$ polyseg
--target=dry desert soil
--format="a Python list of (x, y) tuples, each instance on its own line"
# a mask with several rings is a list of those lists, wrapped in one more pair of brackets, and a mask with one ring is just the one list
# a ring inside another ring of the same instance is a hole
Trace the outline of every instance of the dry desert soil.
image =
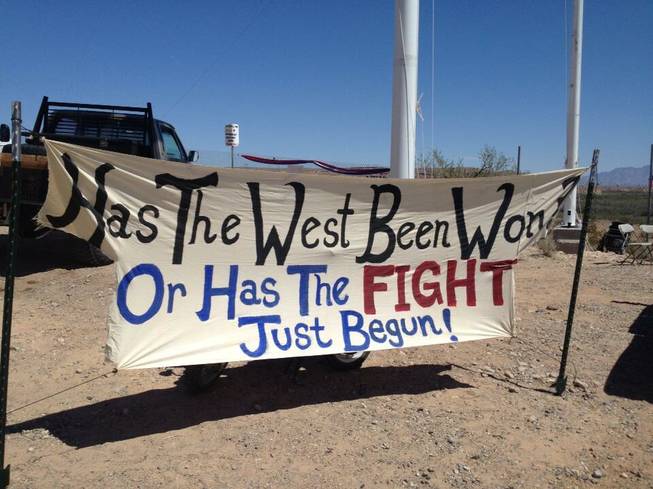
[[(553, 395), (551, 385), (557, 373), (575, 258), (561, 253), (549, 258), (535, 248), (525, 253), (517, 268), (517, 338), (373, 353), (359, 372), (333, 372), (317, 357), (303, 363), (300, 371), (293, 371), (288, 360), (232, 364), (213, 392), (192, 397), (183, 386), (182, 368), (112, 372), (112, 366), (104, 362), (105, 318), (114, 283), (112, 266), (85, 268), (70, 258), (73, 246), (65, 236), (51, 235), (41, 240), (22, 243), (15, 297), (8, 408), (7, 462), (11, 464), (11, 488), (393, 488), (416, 487), (455, 488), (652, 488), (653, 479), (653, 265), (619, 266), (617, 255), (591, 252), (586, 255), (570, 358), (568, 391), (561, 397)], [(6, 236), (0, 236), (0, 257), (6, 257)], [(5, 270), (1, 268), (0, 289), (4, 289)]]

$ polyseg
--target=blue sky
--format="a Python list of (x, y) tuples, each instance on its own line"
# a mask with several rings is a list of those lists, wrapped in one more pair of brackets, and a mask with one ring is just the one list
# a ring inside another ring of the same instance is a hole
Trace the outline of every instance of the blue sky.
[[(241, 125), (241, 151), (264, 155), (308, 157), (340, 162), (387, 164), (389, 158), (394, 2), (390, 0), (257, 0), (186, 2), (0, 1), (3, 23), (4, 54), (0, 83), (0, 119), (8, 121), (10, 100), (22, 100), (25, 124), (30, 127), (43, 94), (54, 100), (142, 105), (151, 100), (156, 116), (175, 124), (188, 149), (223, 150), (223, 124), (236, 121)], [(480, 148), (487, 143), (512, 156), (521, 143), (523, 168), (533, 171), (560, 168), (564, 163), (567, 62), (565, 35), (565, 11), (570, 25), (574, 1), (566, 0), (435, 0), (435, 81), (431, 79), (432, 0), (421, 0), (419, 89), (425, 121), (418, 126), (417, 152), (430, 149), (432, 140), (446, 155), (474, 165)], [(649, 0), (586, 0), (581, 119), (581, 162), (589, 161), (593, 147), (601, 148), (601, 168), (647, 165), (653, 136), (653, 3)], [(14, 65), (10, 57), (19, 52), (21, 57)], [(435, 123), (431, 126), (431, 103)]]

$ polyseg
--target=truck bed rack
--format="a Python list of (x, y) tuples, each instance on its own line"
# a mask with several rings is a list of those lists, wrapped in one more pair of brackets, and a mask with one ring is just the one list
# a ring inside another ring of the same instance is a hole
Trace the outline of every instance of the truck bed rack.
[[(154, 119), (150, 102), (146, 107), (139, 107), (61, 102), (51, 101), (44, 96), (35, 122), (33, 132), (37, 135), (68, 142), (109, 149), (100, 142), (110, 140), (115, 144), (122, 144), (145, 148), (153, 138)], [(135, 150), (130, 152), (144, 156), (143, 151)], [(96, 140), (96, 144), (92, 144), (92, 140)]]

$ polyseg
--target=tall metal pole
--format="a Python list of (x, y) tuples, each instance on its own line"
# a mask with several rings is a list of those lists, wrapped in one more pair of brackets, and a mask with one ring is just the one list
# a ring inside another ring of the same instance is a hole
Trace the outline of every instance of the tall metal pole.
[(231, 146), (231, 168), (234, 168), (234, 148), (235, 147)]
[(393, 69), (393, 92), (392, 115), (391, 152), (390, 158), (391, 164), (391, 176), (397, 178), (415, 178), (416, 107), (417, 98), (418, 54), (419, 20), (419, 0), (395, 0), (395, 39)]
[(8, 486), (10, 478), (10, 466), (5, 466), (5, 451), (7, 400), (11, 330), (15, 269), (21, 185), (20, 165), (21, 159), (21, 102), (15, 101), (12, 104), (12, 170), (11, 175), (12, 189), (8, 240), (7, 269), (5, 279), (4, 304), (2, 330), (2, 343), (0, 351), (0, 488), (4, 489)]
[[(568, 103), (567, 112), (567, 123), (566, 168), (576, 168), (578, 163), (580, 111), (582, 48), (583, 28), (583, 12), (584, 0), (574, 0), (574, 12), (570, 62), (569, 69)], [(570, 227), (576, 227), (576, 213), (577, 189), (575, 188), (567, 197), (563, 204), (563, 226)]]
[(521, 152), (521, 147), (519, 144), (518, 148), (517, 159), (517, 173), (519, 176), (520, 172)]
[(653, 144), (651, 144), (650, 157), (650, 165), (648, 185), (648, 198), (647, 215), (647, 219), (646, 223), (650, 225), (651, 211), (652, 197), (651, 192), (652, 194), (653, 180)]
[(591, 206), (597, 173), (599, 150), (595, 149), (593, 153), (590, 175), (584, 209), (574, 275), (572, 287), (562, 353), (559, 374), (555, 384), (556, 393), (560, 395), (565, 391), (567, 382), (566, 371), (566, 367), (569, 353), (572, 330), (579, 287), (588, 226), (590, 220)]

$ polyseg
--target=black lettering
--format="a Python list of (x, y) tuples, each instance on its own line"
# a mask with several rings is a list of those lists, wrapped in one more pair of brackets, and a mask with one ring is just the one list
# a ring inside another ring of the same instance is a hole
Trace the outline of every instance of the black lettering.
[[(374, 193), (373, 202), (370, 217), (367, 245), (365, 252), (360, 256), (356, 257), (356, 263), (382, 263), (392, 255), (395, 247), (395, 235), (393, 230), (386, 224), (392, 220), (398, 209), (401, 201), (401, 191), (397, 186), (390, 184), (385, 184), (381, 185), (370, 185)], [(388, 193), (392, 194), (393, 200), (391, 208), (385, 216), (379, 218), (377, 215), (380, 197), (384, 193)], [(388, 242), (384, 250), (378, 254), (372, 253), (376, 233), (386, 234)]]
[[(132, 233), (127, 231), (127, 227), (130, 216), (129, 210), (121, 204), (113, 204), (110, 209), (120, 212), (119, 214), (115, 214), (108, 218), (106, 224), (109, 233), (114, 237), (128, 239)], [(114, 230), (111, 226), (116, 222), (118, 225), (118, 229)]]
[(301, 239), (302, 245), (306, 248), (311, 249), (317, 247), (319, 243), (319, 239), (316, 238), (313, 242), (308, 243), (307, 238), (309, 233), (320, 225), (320, 221), (313, 217), (309, 217), (304, 223), (302, 227), (301, 234)]
[[(504, 238), (507, 242), (512, 243), (518, 242), (520, 240), (525, 228), (525, 218), (521, 215), (514, 215), (509, 218), (506, 222), (504, 229)], [(514, 237), (511, 233), (511, 229), (515, 223), (519, 223), (519, 229), (518, 233)]]
[[(329, 218), (325, 223), (324, 231), (328, 236), (324, 238), (323, 242), (326, 247), (331, 248), (335, 247), (338, 243), (338, 236), (337, 232), (336, 232), (331, 229), (332, 225), (335, 226), (337, 223), (337, 219), (333, 218)], [(329, 237), (332, 240), (328, 240)]]
[(200, 215), (201, 209), (201, 205), (203, 197), (203, 193), (201, 190), (197, 190), (197, 199), (195, 212), (192, 229), (191, 239), (188, 244), (194, 244), (199, 224), (202, 223), (204, 226), (204, 243), (211, 243), (216, 240), (217, 234), (211, 235), (210, 230), (210, 219), (206, 216)]
[(239, 233), (234, 233), (236, 234), (232, 237), (227, 236), (229, 232), (236, 227), (241, 223), (241, 219), (237, 216), (232, 214), (228, 216), (223, 222), (221, 230), (221, 238), (223, 243), (227, 245), (234, 244), (239, 238)]
[(147, 221), (145, 217), (146, 212), (150, 212), (155, 220), (159, 217), (159, 209), (152, 205), (145, 205), (139, 210), (138, 217), (140, 223), (151, 231), (148, 235), (142, 233), (140, 230), (136, 231), (136, 235), (138, 240), (143, 243), (149, 243), (153, 241), (156, 237), (158, 233), (158, 227), (152, 223)]
[(68, 154), (64, 153), (62, 157), (65, 169), (72, 179), (72, 186), (71, 197), (65, 210), (61, 216), (45, 215), (53, 228), (61, 228), (70, 224), (77, 218), (82, 207), (88, 209), (92, 214), (96, 222), (96, 228), (88, 241), (99, 249), (105, 236), (104, 228), (106, 226), (102, 217), (107, 199), (107, 195), (105, 187), (105, 182), (106, 174), (115, 168), (110, 164), (104, 163), (95, 169), (95, 179), (97, 186), (95, 205), (91, 206), (89, 201), (83, 196), (78, 186), (79, 171)]
[(510, 183), (504, 183), (496, 191), (504, 191), (504, 195), (503, 200), (494, 218), (488, 237), (487, 242), (479, 225), (475, 231), (470, 242), (469, 240), (465, 221), (463, 199), (463, 187), (458, 187), (452, 188), (452, 194), (454, 203), (458, 233), (461, 249), (461, 259), (465, 260), (469, 259), (478, 244), (479, 250), (480, 258), (484, 259), (488, 257), (491, 251), (502, 221), (510, 204), (514, 190), (514, 185)]
[(345, 197), (345, 202), (342, 208), (337, 210), (337, 213), (342, 215), (341, 224), (340, 241), (342, 249), (349, 247), (350, 243), (345, 237), (346, 229), (346, 223), (348, 215), (354, 215), (354, 210), (350, 209), (349, 205), (351, 197), (351, 193), (347, 193)]
[[(541, 210), (536, 213), (529, 211), (527, 213), (529, 220), (527, 228), (527, 237), (530, 238), (541, 231), (544, 227), (544, 212), (545, 211)], [(533, 223), (536, 218), (538, 219), (538, 229), (534, 232), (532, 231), (532, 227)]]
[(428, 248), (432, 241), (428, 240), (422, 243), (421, 238), (427, 234), (433, 229), (433, 225), (428, 221), (423, 221), (419, 226), (417, 230), (415, 239), (416, 247), (421, 250)]
[(305, 186), (298, 182), (291, 182), (287, 184), (294, 188), (295, 196), (295, 205), (288, 232), (282, 246), (278, 231), (274, 225), (271, 229), (267, 239), (264, 244), (263, 218), (262, 213), (259, 183), (255, 182), (247, 182), (251, 198), (255, 229), (256, 250), (257, 256), (256, 261), (256, 265), (264, 265), (267, 257), (273, 247), (274, 248), (277, 265), (283, 265), (288, 254), (303, 206), (305, 193)]
[(397, 243), (400, 248), (404, 250), (408, 249), (414, 244), (412, 239), (405, 243), (402, 240), (403, 237), (415, 229), (415, 223), (408, 221), (410, 222), (405, 222), (401, 224), (398, 230), (397, 235)]
[(160, 188), (164, 186), (169, 185), (181, 191), (180, 201), (178, 211), (172, 262), (174, 264), (181, 264), (183, 257), (183, 252), (185, 231), (191, 199), (192, 191), (205, 187), (212, 186), (216, 187), (218, 183), (218, 175), (216, 171), (203, 177), (192, 179), (185, 179), (174, 176), (168, 173), (155, 175), (156, 189)]
[(443, 228), (442, 243), (443, 247), (447, 248), (451, 246), (447, 239), (449, 228), (449, 222), (436, 220), (435, 223), (435, 232), (433, 246), (435, 248), (437, 248), (440, 235), (440, 229)]
[(555, 210), (550, 219), (547, 223), (547, 228), (551, 223), (559, 211), (563, 204), (566, 198), (576, 186), (580, 180), (580, 176), (576, 176), (567, 178), (562, 182), (563, 192), (557, 200), (557, 205)]

